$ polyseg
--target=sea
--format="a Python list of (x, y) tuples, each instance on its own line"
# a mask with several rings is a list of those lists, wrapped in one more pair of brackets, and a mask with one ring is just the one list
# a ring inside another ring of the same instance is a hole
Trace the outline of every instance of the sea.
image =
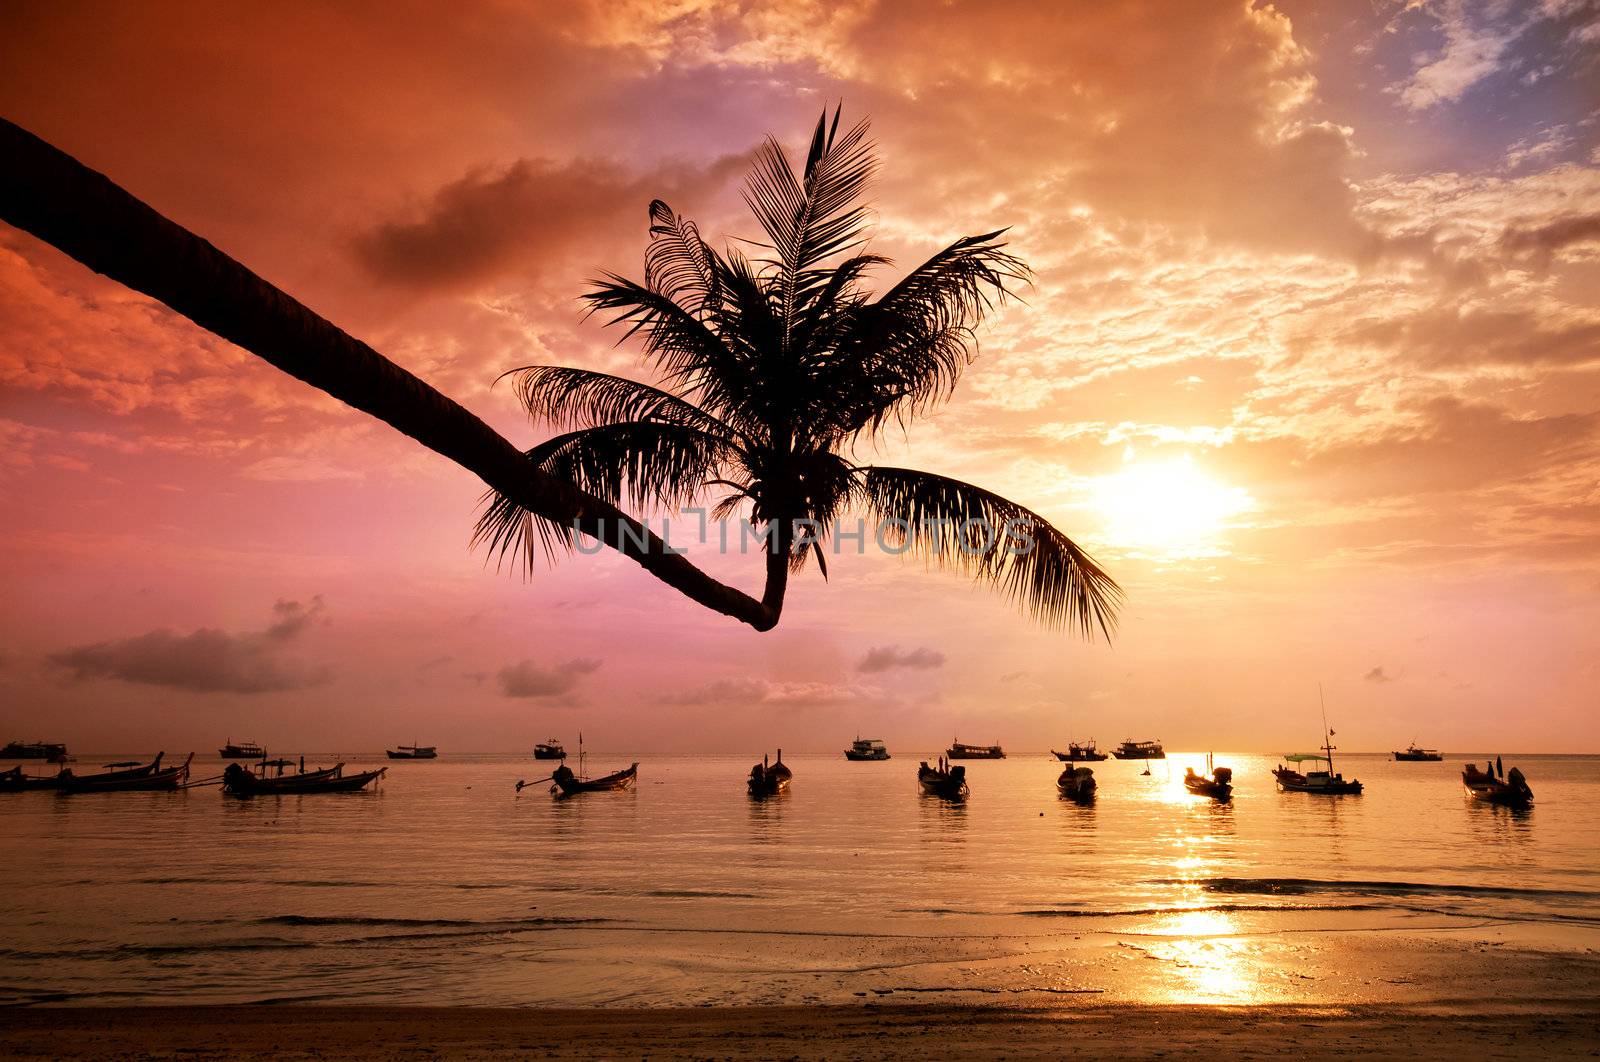
[[(1172, 754), (1164, 761), (1097, 762), (1098, 798), (1084, 807), (1056, 796), (1057, 762), (1043, 750), (966, 764), (971, 796), (955, 804), (918, 792), (916, 764), (938, 750), (896, 750), (888, 762), (847, 762), (840, 754), (785, 756), (795, 775), (789, 793), (758, 801), (743, 783), (755, 757), (655, 756), (629, 750), (590, 752), (590, 774), (640, 764), (635, 789), (556, 800), (543, 781), (552, 765), (527, 756), (443, 754), (435, 761), (387, 761), (379, 754), (306, 754), (307, 764), (389, 768), (373, 792), (239, 799), (207, 786), (171, 793), (0, 794), (0, 1004), (104, 1004), (277, 1002), (534, 1006), (683, 1006), (896, 1000), (1254, 1002), (1468, 1001), (1491, 992), (1535, 1000), (1595, 991), (1600, 963), (1600, 756), (1515, 756), (1537, 798), (1522, 812), (1480, 804), (1463, 794), (1460, 765), (1488, 754), (1450, 754), (1443, 763), (1395, 763), (1386, 755), (1341, 755), (1337, 769), (1366, 783), (1362, 796), (1329, 797), (1276, 791), (1272, 755), (1216, 753), (1234, 771), (1235, 795), (1227, 804), (1189, 795), (1181, 783), (1184, 766), (1204, 767), (1204, 753)], [(193, 778), (217, 776), (226, 761), (197, 755)], [(140, 754), (85, 754), (78, 769)]]

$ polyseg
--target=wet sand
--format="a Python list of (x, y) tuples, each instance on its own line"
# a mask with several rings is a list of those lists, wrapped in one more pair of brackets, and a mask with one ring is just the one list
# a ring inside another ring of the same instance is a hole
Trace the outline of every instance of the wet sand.
[(1133, 1059), (1222, 1055), (1231, 1059), (1392, 1057), (1403, 1053), (1413, 1059), (1593, 1057), (1600, 1049), (1600, 1011), (1572, 1003), (1526, 1002), (1493, 1010), (1456, 1011), (1448, 1007), (1185, 1007), (1068, 1005), (1046, 1008), (862, 1005), (857, 1006), (584, 1010), (288, 1006), (14, 1009), (0, 1010), (0, 1057), (61, 1059), (171, 1057), (198, 1059), (240, 1057), (388, 1059), (415, 1056), (474, 1059), (511, 1057), (864, 1059), (950, 1057), (1032, 1059), (1071, 1057)]

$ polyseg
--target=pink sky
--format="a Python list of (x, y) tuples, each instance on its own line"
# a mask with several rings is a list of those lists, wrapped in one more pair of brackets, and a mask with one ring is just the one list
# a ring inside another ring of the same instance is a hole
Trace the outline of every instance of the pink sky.
[[(0, 112), (78, 157), (462, 402), (524, 446), (540, 437), (495, 375), (538, 360), (642, 374), (636, 351), (581, 314), (577, 296), (600, 268), (640, 274), (649, 199), (660, 195), (714, 236), (751, 233), (737, 193), (749, 152), (767, 131), (797, 150), (825, 103), (872, 117), (882, 157), (875, 250), (907, 266), (957, 236), (1009, 225), (1037, 283), (982, 332), (982, 353), (948, 407), (884, 446), (891, 460), (973, 480), (1037, 509), (1094, 552), (1129, 592), (1119, 637), (1108, 648), (1041, 629), (989, 592), (890, 556), (843, 556), (794, 584), (781, 627), (764, 635), (696, 608), (615, 555), (573, 557), (527, 581), (496, 572), (466, 546), (481, 486), (471, 475), (7, 227), (0, 231), (0, 739), (40, 737), (96, 749), (210, 748), (229, 735), (283, 747), (366, 749), (416, 739), (456, 750), (520, 749), (551, 734), (640, 751), (836, 750), (860, 731), (924, 755), (953, 733), (1034, 753), (1075, 738), (1163, 737), (1171, 747), (1276, 751), (1315, 743), (1319, 681), (1346, 749), (1600, 750), (1600, 6), (1590, 0), (1501, 3), (1193, 3), (1153, 18), (1146, 4), (674, 3), (383, 5), (361, 15), (321, 7), (9, 5), (0, 17)], [(694, 556), (747, 589), (760, 584), (758, 558)]]

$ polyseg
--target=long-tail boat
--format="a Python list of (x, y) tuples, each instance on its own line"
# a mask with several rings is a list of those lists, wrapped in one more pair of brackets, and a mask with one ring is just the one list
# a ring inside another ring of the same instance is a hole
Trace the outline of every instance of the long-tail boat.
[(175, 791), (188, 779), (193, 753), (179, 766), (166, 768), (160, 766), (165, 753), (159, 753), (149, 764), (141, 765), (136, 761), (126, 761), (104, 765), (106, 770), (96, 774), (80, 775), (69, 768), (64, 768), (57, 777), (58, 790), (67, 793), (126, 791)]
[(1227, 767), (1214, 767), (1212, 753), (1207, 753), (1206, 775), (1199, 774), (1192, 768), (1185, 768), (1184, 785), (1189, 792), (1198, 795), (1206, 796), (1219, 801), (1225, 801), (1231, 799), (1232, 789), (1231, 782), (1232, 770)]
[(0, 792), (17, 792), (32, 790), (56, 789), (58, 785), (57, 775), (43, 776), (26, 774), (20, 764), (10, 769), (0, 772)]
[(938, 760), (937, 768), (930, 767), (926, 761), (921, 761), (918, 771), (918, 783), (923, 793), (951, 800), (960, 800), (969, 795), (969, 790), (965, 777), (965, 766), (951, 765), (942, 755)]
[(1497, 756), (1497, 761), (1486, 764), (1486, 770), (1481, 771), (1472, 763), (1465, 764), (1462, 776), (1463, 783), (1469, 795), (1480, 801), (1513, 808), (1527, 808), (1533, 803), (1533, 793), (1520, 769), (1514, 767), (1507, 773)]
[(1097, 789), (1097, 784), (1092, 768), (1067, 766), (1057, 779), (1057, 785), (1060, 795), (1080, 803), (1086, 803), (1093, 800)]
[(583, 746), (583, 736), (579, 733), (579, 771), (575, 772), (563, 762), (548, 778), (531, 781), (519, 780), (516, 785), (517, 793), (527, 787), (547, 780), (551, 782), (550, 794), (563, 798), (586, 792), (617, 791), (628, 789), (636, 779), (638, 763), (634, 762), (627, 768), (598, 778), (590, 779), (585, 772), (586, 755)]
[(747, 780), (747, 784), (750, 795), (758, 798), (776, 795), (787, 790), (792, 780), (792, 770), (781, 761), (781, 747), (777, 752), (776, 761), (769, 764), (765, 755), (762, 762), (753, 766)]
[[(283, 775), (283, 767), (294, 765), (292, 760), (261, 761), (255, 772), (237, 763), (228, 766), (223, 773), (223, 791), (231, 795), (245, 797), (260, 795), (294, 795), (320, 793), (351, 792), (361, 790), (387, 772), (387, 767), (345, 775), (342, 762), (331, 768), (309, 771), (302, 770)], [(275, 775), (269, 772), (274, 768), (280, 772)]]

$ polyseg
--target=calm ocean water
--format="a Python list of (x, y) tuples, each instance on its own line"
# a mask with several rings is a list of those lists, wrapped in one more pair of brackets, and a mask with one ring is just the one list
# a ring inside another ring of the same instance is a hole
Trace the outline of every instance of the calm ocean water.
[[(913, 781), (918, 755), (901, 750), (887, 763), (850, 763), (837, 756), (792, 756), (793, 791), (766, 803), (749, 800), (742, 783), (753, 757), (590, 756), (593, 774), (642, 761), (636, 790), (553, 801), (542, 785), (515, 794), (513, 783), (549, 771), (526, 757), (461, 756), (394, 765), (376, 793), (240, 800), (203, 788), (174, 794), (0, 795), (6, 858), (0, 862), (0, 1002), (303, 1001), (599, 1005), (801, 1001), (923, 991), (1098, 993), (1199, 1000), (1291, 998), (1312, 964), (1331, 960), (1320, 940), (1342, 931), (1442, 939), (1463, 931), (1516, 925), (1542, 950), (1593, 955), (1600, 936), (1600, 757), (1516, 756), (1538, 798), (1532, 811), (1517, 813), (1469, 802), (1459, 784), (1460, 755), (1441, 763), (1397, 764), (1376, 756), (1342, 756), (1340, 770), (1368, 784), (1360, 798), (1276, 793), (1267, 756), (1218, 754), (1235, 771), (1236, 799), (1222, 806), (1186, 795), (1177, 779), (1204, 756), (1175, 755), (1165, 762), (1093, 764), (1102, 786), (1092, 808), (1058, 800), (1052, 783), (1060, 765), (1039, 754), (967, 765), (973, 796), (959, 806), (920, 796)], [(222, 762), (196, 757), (196, 778), (218, 772)], [(1128, 987), (1154, 969), (1169, 971), (1141, 990)], [(382, 761), (342, 755), (351, 767)]]

